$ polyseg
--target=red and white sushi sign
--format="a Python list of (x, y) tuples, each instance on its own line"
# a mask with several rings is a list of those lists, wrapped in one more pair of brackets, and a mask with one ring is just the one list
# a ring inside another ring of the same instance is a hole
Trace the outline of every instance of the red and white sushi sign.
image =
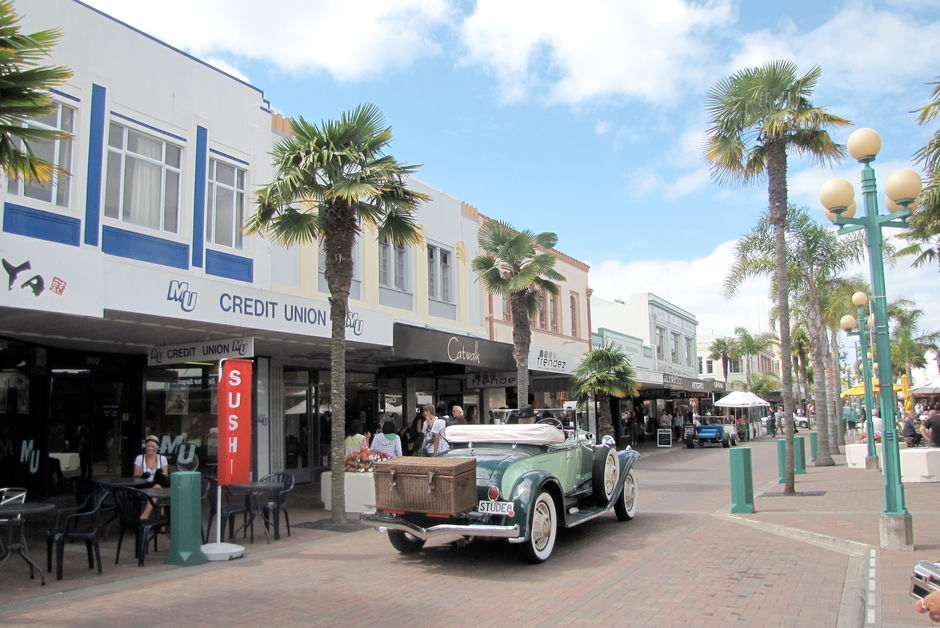
[(222, 372), (218, 390), (218, 482), (220, 486), (231, 484), (250, 482), (251, 445), (251, 421), (252, 361), (243, 359), (227, 359), (222, 362)]

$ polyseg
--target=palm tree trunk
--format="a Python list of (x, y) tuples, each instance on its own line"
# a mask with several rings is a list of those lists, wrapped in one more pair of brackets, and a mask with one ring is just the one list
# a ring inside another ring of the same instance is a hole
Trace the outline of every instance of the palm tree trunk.
[[(805, 353), (801, 353), (799, 360), (799, 365), (800, 377), (803, 383), (803, 392), (804, 396), (803, 399), (808, 399), (810, 395), (810, 388), (808, 376), (808, 370), (807, 357)], [(803, 405), (801, 399), (801, 407)]]
[(605, 435), (614, 435), (613, 424), (611, 410), (611, 400), (609, 396), (605, 395), (597, 395), (595, 399), (598, 412), (598, 428), (597, 430), (599, 438)]
[(785, 448), (785, 478), (784, 495), (795, 495), (793, 420), (793, 400), (790, 333), (789, 292), (787, 272), (787, 255), (785, 238), (787, 211), (786, 164), (786, 146), (784, 140), (775, 140), (767, 143), (769, 218), (774, 227), (776, 267), (775, 277), (780, 335), (782, 367), (782, 393), (784, 409), (786, 443)]
[(831, 378), (830, 395), (832, 401), (833, 413), (829, 415), (835, 419), (830, 422), (830, 446), (835, 445), (835, 453), (841, 453), (845, 443), (843, 429), (844, 423), (840, 393), (841, 374), (838, 365), (838, 355), (837, 330), (830, 329), (828, 334), (830, 343), (829, 357)]
[(528, 357), (531, 341), (531, 332), (526, 301), (526, 296), (525, 292), (510, 294), (510, 304), (513, 326), (513, 350), (517, 371), (517, 409), (528, 403), (529, 384)]
[(815, 466), (834, 466), (829, 443), (829, 427), (827, 402), (826, 369), (825, 353), (828, 348), (828, 341), (818, 300), (815, 293), (811, 288), (808, 311), (808, 328), (810, 340), (810, 349), (814, 372), (814, 401), (816, 417), (816, 430), (818, 441), (817, 453)]
[(345, 338), (349, 291), (353, 272), (352, 250), (355, 231), (353, 213), (333, 209), (325, 219), (330, 223), (324, 243), (327, 261), (324, 273), (330, 292), (331, 349), (330, 366), (330, 409), (332, 413), (331, 440), (331, 497), (332, 503), (331, 522), (340, 525), (347, 523), (345, 508), (345, 439), (346, 419), (345, 415), (346, 393), (346, 342)]

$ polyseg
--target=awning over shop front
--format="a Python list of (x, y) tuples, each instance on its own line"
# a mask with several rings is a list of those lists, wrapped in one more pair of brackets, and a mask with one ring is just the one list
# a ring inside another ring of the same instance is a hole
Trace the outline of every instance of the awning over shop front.
[(498, 371), (515, 370), (515, 364), (512, 345), (464, 335), (394, 323), (393, 329), (393, 353), (396, 358), (404, 358), (459, 365), (480, 369)]

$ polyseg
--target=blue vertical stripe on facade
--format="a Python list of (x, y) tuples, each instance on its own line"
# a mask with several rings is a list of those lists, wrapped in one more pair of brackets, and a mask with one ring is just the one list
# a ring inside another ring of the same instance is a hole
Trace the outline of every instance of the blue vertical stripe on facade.
[(84, 240), (85, 244), (98, 247), (101, 209), (102, 174), (104, 159), (104, 145), (106, 98), (106, 89), (102, 86), (93, 83), (91, 101), (88, 162), (86, 186), (86, 202)]
[(201, 268), (203, 265), (205, 228), (206, 185), (207, 175), (207, 128), (197, 125), (195, 170), (192, 254), (192, 266)]

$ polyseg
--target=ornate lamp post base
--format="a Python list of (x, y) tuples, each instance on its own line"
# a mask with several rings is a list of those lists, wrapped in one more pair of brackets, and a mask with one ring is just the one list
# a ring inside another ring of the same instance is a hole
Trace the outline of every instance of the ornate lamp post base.
[(880, 548), (884, 550), (914, 551), (913, 530), (912, 514), (908, 514), (897, 515), (881, 514), (879, 523), (880, 541)]

